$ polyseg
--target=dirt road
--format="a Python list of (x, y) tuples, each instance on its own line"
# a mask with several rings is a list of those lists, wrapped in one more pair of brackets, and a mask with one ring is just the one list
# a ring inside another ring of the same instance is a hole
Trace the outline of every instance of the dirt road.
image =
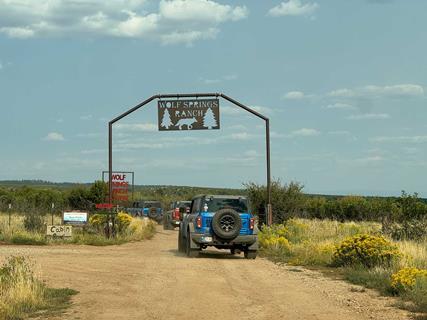
[(27, 247), (7, 246), (0, 247), (0, 258), (13, 254), (25, 254), (34, 258), (41, 270), (41, 276), (53, 287), (70, 287), (81, 292), (73, 298), (73, 305), (63, 314), (53, 319), (196, 319), (200, 320), (257, 319), (328, 319), (410, 319), (406, 312), (390, 307), (392, 300), (379, 297), (371, 291), (364, 292), (355, 286), (326, 278), (319, 273), (298, 268), (278, 266), (264, 259), (246, 260), (242, 256), (234, 256), (213, 251), (193, 260), (180, 255), (176, 252), (177, 231), (164, 231), (159, 228), (154, 240), (109, 247), (71, 246)]

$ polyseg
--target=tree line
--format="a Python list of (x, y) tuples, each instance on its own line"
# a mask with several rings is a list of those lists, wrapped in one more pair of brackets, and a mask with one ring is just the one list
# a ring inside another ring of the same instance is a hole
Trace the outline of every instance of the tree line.
[[(336, 196), (320, 196), (308, 195), (303, 193), (303, 185), (297, 182), (291, 182), (288, 184), (283, 184), (279, 181), (273, 181), (271, 187), (271, 191), (273, 218), (273, 223), (282, 223), (288, 219), (297, 217), (308, 218), (328, 219), (342, 221), (375, 221), (384, 223), (402, 223), (406, 221), (427, 219), (427, 203), (419, 197), (417, 193), (409, 194), (402, 190), (401, 197), (366, 197), (353, 195), (340, 197)], [(250, 198), (253, 212), (259, 216), (261, 221), (264, 221), (265, 216), (266, 198), (266, 186), (253, 183), (245, 184), (249, 198)]]
[[(400, 223), (410, 220), (427, 219), (427, 203), (416, 194), (409, 194), (403, 191), (400, 197), (365, 197), (352, 195), (339, 197), (333, 196), (318, 196), (303, 194), (303, 185), (297, 182), (291, 182), (285, 185), (279, 181), (273, 181), (271, 188), (273, 215), (274, 223), (282, 223), (290, 218), (296, 217), (326, 219), (342, 221), (350, 220), (355, 221), (365, 220), (383, 222), (396, 222)], [(81, 185), (70, 188), (38, 187), (0, 187), (0, 211), (6, 212), (10, 203), (14, 212), (45, 214), (51, 212), (53, 202), (55, 212), (71, 209), (78, 210), (95, 210), (95, 204), (106, 202), (108, 191), (107, 184), (101, 181), (96, 181), (91, 185)], [(177, 200), (189, 200), (197, 194), (232, 194), (247, 195), (250, 200), (252, 212), (259, 216), (261, 222), (265, 217), (266, 197), (266, 186), (248, 182), (243, 189), (233, 189), (168, 186), (148, 186), (137, 188), (133, 196), (134, 200), (159, 200), (167, 210), (170, 203)]]

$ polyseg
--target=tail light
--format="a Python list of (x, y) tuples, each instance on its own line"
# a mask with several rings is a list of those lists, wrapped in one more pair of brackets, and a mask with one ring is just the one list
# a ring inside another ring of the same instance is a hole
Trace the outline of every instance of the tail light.
[(174, 219), (177, 220), (180, 218), (180, 213), (179, 208), (175, 208), (174, 213)]
[(198, 216), (196, 220), (196, 222), (197, 228), (201, 228), (202, 226), (202, 217), (200, 216)]
[(249, 228), (252, 230), (254, 229), (255, 221), (255, 220), (256, 219), (252, 218), (251, 217), (250, 222)]

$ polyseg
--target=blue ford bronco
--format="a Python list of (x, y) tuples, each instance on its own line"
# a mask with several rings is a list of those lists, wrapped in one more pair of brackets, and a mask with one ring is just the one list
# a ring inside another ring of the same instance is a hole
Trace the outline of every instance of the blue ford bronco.
[(232, 254), (243, 251), (246, 259), (255, 259), (258, 251), (257, 229), (253, 215), (248, 211), (248, 202), (246, 197), (240, 196), (218, 195), (199, 195), (193, 198), (191, 205), (190, 212), (182, 216), (179, 230), (178, 243), (178, 250), (184, 253), (189, 257), (196, 257), (201, 250), (205, 249), (209, 246), (213, 246), (219, 249), (229, 249)]

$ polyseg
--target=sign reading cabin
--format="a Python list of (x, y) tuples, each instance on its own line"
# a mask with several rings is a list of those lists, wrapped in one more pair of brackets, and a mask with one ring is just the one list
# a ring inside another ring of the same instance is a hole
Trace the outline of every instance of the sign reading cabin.
[(158, 127), (160, 131), (187, 130), (199, 130), (220, 129), (219, 99), (188, 99), (186, 100), (172, 100), (158, 101)]

